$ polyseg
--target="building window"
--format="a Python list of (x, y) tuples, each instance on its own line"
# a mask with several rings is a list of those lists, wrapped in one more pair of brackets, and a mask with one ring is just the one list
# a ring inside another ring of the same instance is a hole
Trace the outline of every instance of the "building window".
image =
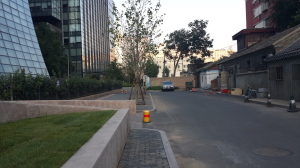
[(265, 55), (261, 57), (262, 62), (264, 62), (265, 58), (266, 60), (266, 55)]
[(300, 80), (300, 64), (293, 64), (292, 67), (292, 80)]
[(272, 80), (283, 80), (283, 67), (281, 66), (279, 67), (273, 67), (269, 69), (269, 79)]
[(247, 68), (251, 68), (251, 63), (249, 59), (247, 62)]
[(277, 67), (276, 70), (276, 79), (279, 80), (283, 80), (283, 67)]

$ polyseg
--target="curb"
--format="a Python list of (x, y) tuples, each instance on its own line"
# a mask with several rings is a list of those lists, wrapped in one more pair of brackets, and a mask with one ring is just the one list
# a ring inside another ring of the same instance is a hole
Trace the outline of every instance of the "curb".
[[(272, 106), (270, 107), (275, 107), (287, 109), (290, 107), (287, 105), (283, 105), (272, 103)], [(252, 103), (259, 104), (267, 106), (267, 102), (263, 102), (252, 100), (254, 99), (249, 99), (249, 102)], [(244, 97), (245, 96), (238, 95), (234, 95), (223, 93), (221, 93), (217, 92), (217, 94), (232, 96), (236, 97), (240, 97), (242, 100)], [(300, 110), (299, 106), (297, 109), (300, 111)]]
[[(148, 111), (152, 112), (156, 111), (156, 106), (153, 100), (151, 93), (148, 93), (150, 97), (153, 108)], [(141, 111), (145, 111), (143, 110), (135, 110), (141, 112)]]
[(156, 111), (156, 106), (153, 100), (151, 93), (149, 93), (152, 105), (153, 105), (153, 109), (149, 111), (151, 112)]
[(162, 139), (162, 143), (163, 143), (167, 158), (170, 168), (179, 168), (178, 164), (176, 160), (176, 158), (170, 145), (169, 141), (165, 132), (161, 130), (153, 129), (141, 128), (141, 129), (154, 131), (158, 131), (160, 134)]

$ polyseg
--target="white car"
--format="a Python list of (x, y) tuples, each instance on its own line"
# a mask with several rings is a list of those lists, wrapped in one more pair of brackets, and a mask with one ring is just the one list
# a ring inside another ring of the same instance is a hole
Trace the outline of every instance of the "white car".
[(166, 90), (174, 91), (174, 84), (170, 81), (163, 81), (162, 87), (162, 91), (168, 91)]

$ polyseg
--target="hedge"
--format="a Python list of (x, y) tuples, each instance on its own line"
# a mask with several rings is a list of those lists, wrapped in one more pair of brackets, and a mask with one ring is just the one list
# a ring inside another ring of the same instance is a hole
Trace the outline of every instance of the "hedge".
[(16, 72), (10, 75), (0, 75), (0, 100), (54, 100), (71, 99), (100, 93), (116, 89), (122, 88), (122, 82), (114, 80), (106, 79), (99, 80), (86, 77), (71, 76), (68, 78), (61, 78), (51, 77), (43, 75), (36, 75), (34, 76), (25, 74), (25, 71), (21, 70), (17, 70)]

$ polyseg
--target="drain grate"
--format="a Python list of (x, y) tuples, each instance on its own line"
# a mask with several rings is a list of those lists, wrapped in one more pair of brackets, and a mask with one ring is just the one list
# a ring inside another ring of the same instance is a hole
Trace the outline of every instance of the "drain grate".
[(284, 157), (289, 156), (293, 154), (293, 152), (286, 149), (276, 148), (270, 147), (272, 148), (269, 147), (265, 148), (258, 148), (253, 151), (256, 154), (261, 156), (272, 157)]

